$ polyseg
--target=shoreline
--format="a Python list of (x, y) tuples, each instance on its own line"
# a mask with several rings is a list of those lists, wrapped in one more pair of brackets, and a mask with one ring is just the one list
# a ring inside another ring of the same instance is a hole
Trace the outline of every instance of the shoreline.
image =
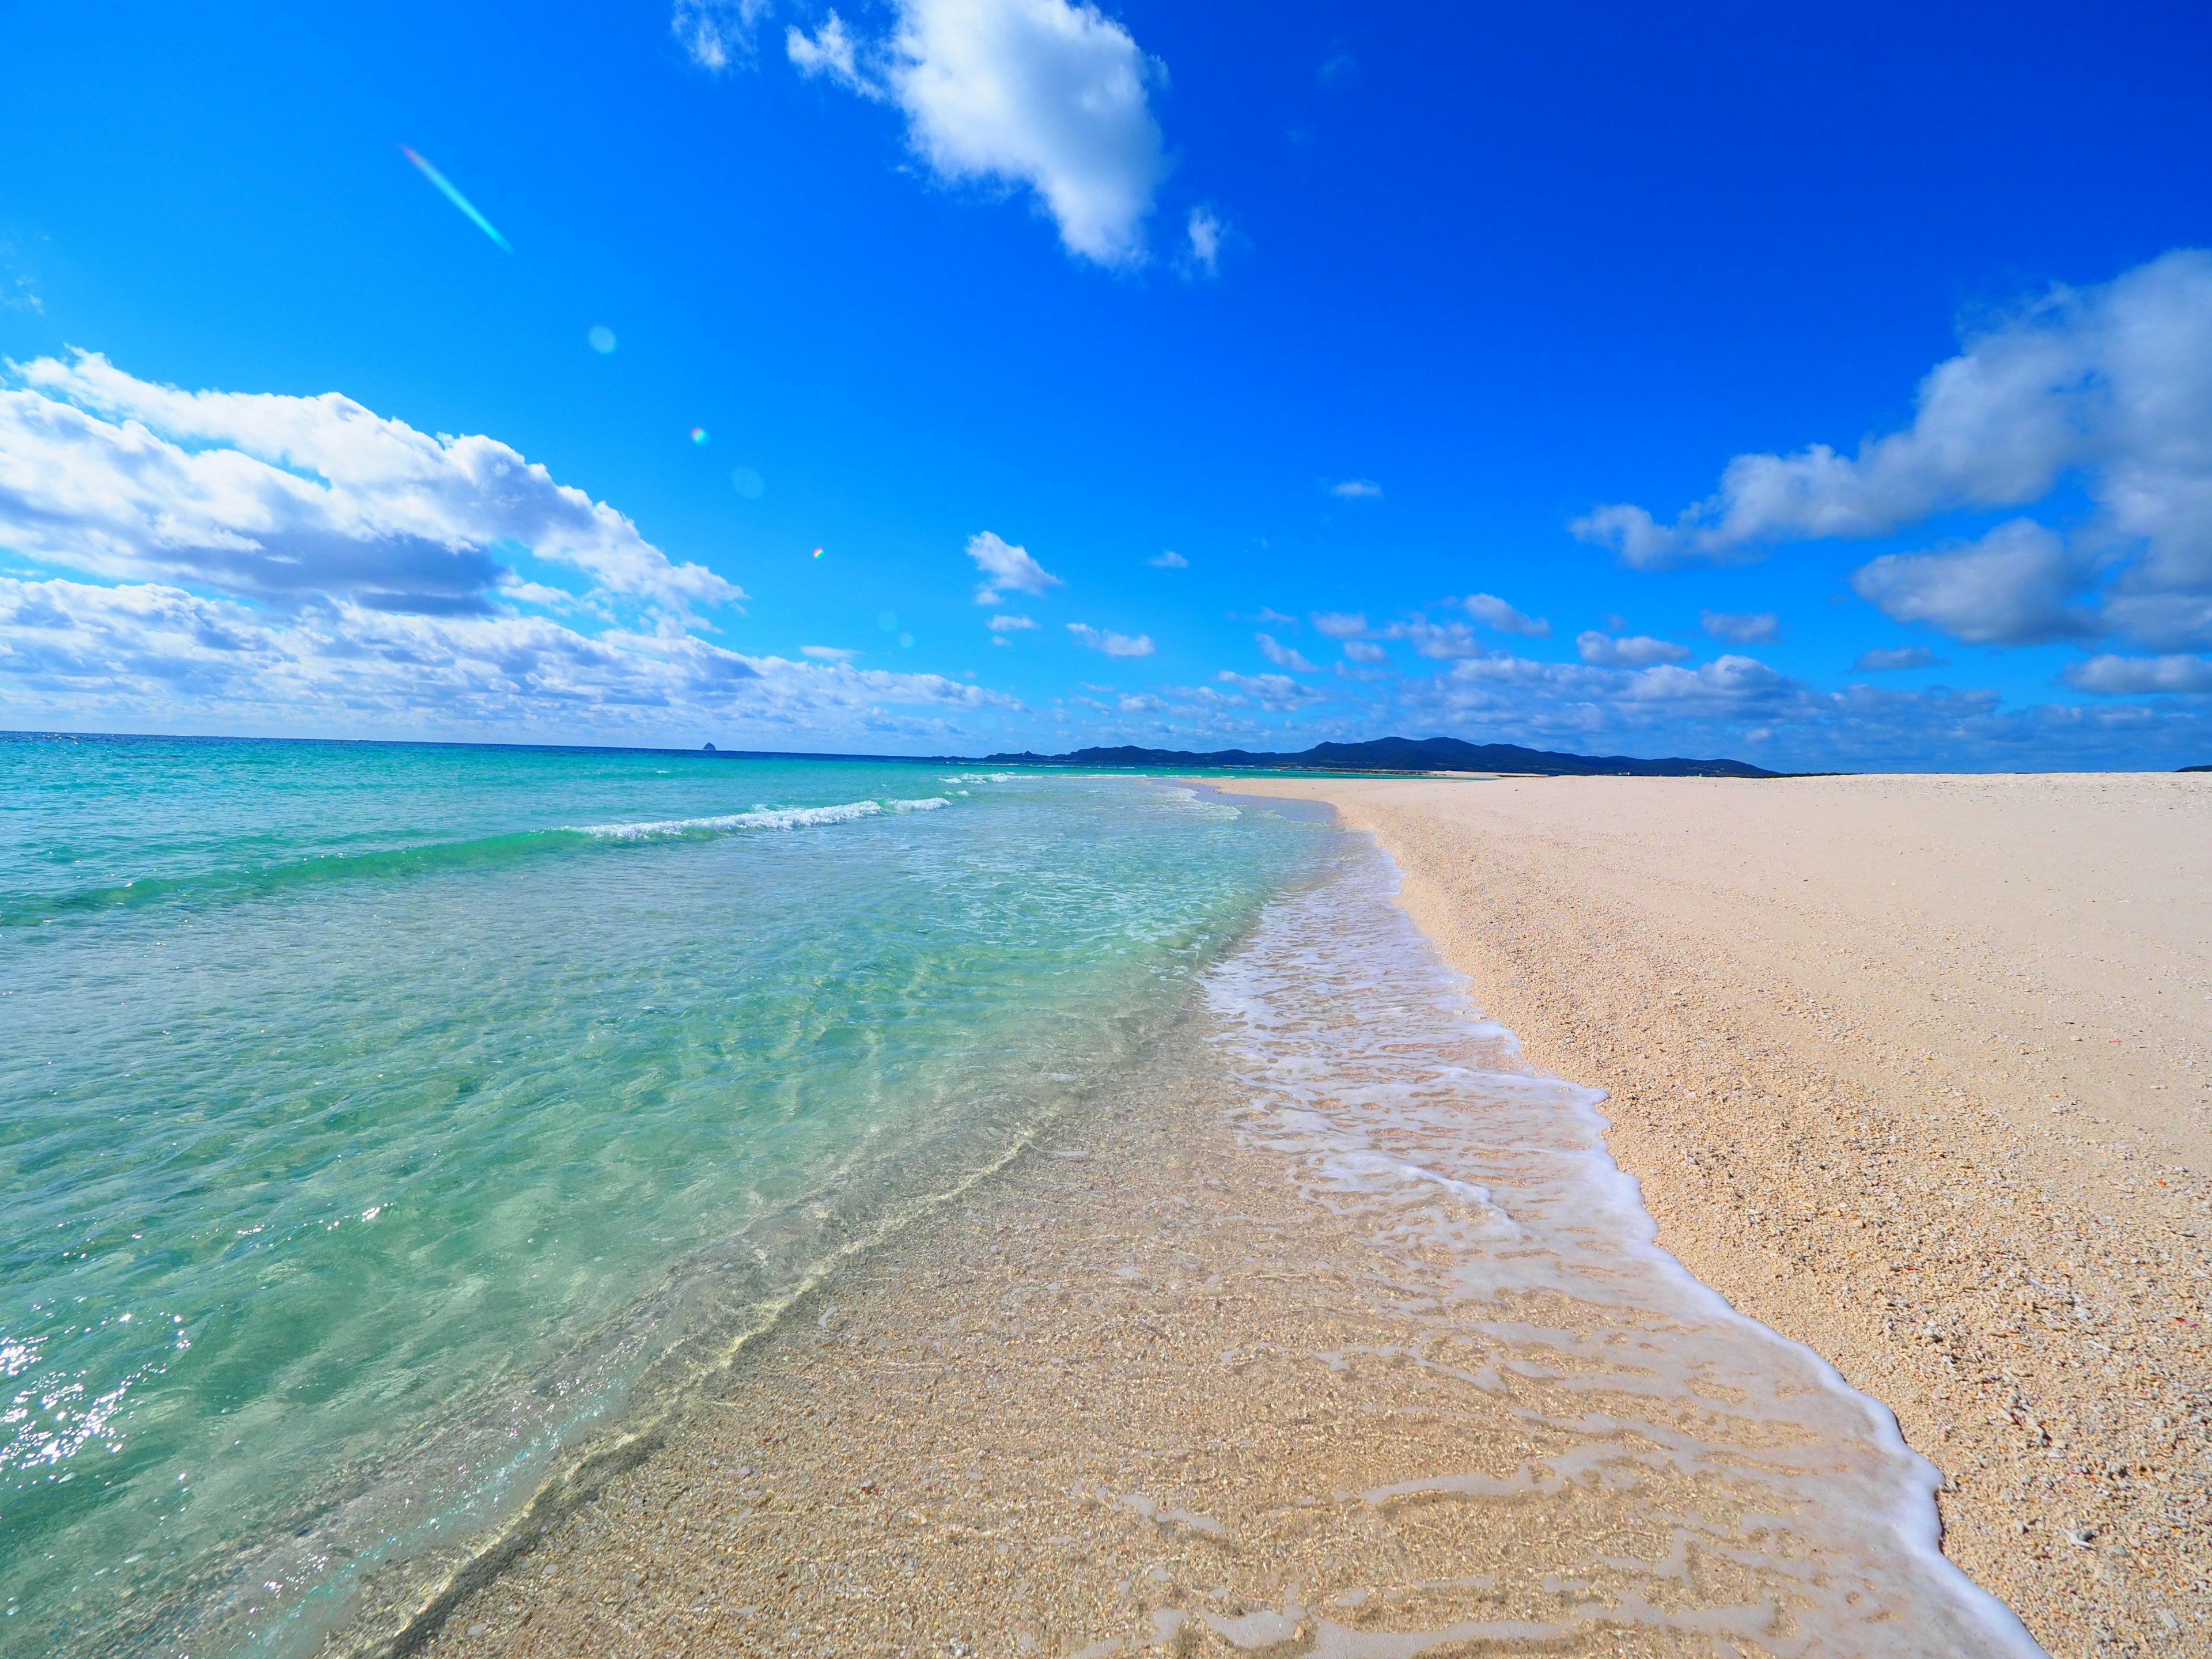
[[(1409, 1654), (1436, 1647), (1704, 1654), (1724, 1634), (1776, 1651), (1934, 1651), (1939, 1608), (1971, 1608), (1936, 1579), (1902, 1648), (1881, 1632), (1911, 1549), (1891, 1562), (1892, 1498), (1831, 1538), (1801, 1538), (1777, 1517), (1814, 1492), (1842, 1491), (1812, 1471), (1844, 1443), (1806, 1440), (1793, 1406), (1777, 1415), (1756, 1399), (1807, 1386), (1768, 1379), (1764, 1350), (1717, 1358), (1684, 1312), (1622, 1304), (1630, 1322), (1607, 1334), (1614, 1294), (1575, 1291), (1571, 1256), (1533, 1259), (1522, 1220), (1498, 1233), (1481, 1192), (1442, 1176), (1487, 1138), (1449, 1112), (1424, 1145), (1418, 1100), (1396, 1142), (1316, 1139), (1299, 1110), (1258, 1103), (1268, 1092), (1221, 1048), (1220, 1018), (1194, 1004), (1179, 1042), (1164, 1044), (1060, 1134), (1010, 1163), (962, 1204), (852, 1263), (720, 1377), (652, 1456), (611, 1479), (503, 1574), (468, 1595), (416, 1650), (443, 1656), (811, 1651), (1104, 1656), (1140, 1650)], [(1561, 1200), (1570, 1240), (1582, 1227), (1571, 1187), (1549, 1197), (1540, 1165), (1580, 1165), (1572, 1112), (1529, 1141), (1507, 1129), (1493, 1169), (1528, 1218)], [(1579, 1091), (1475, 1052), (1512, 1055), (1496, 1027), (1469, 1053), (1488, 1073), (1558, 1113)], [(1639, 1257), (1601, 1227), (1593, 1289)], [(2003, 1651), (2011, 1638), (1936, 1646)]]
[(1747, 1315), (1817, 1350), (1855, 1386), (1893, 1408), (1911, 1444), (1942, 1468), (1946, 1553), (2015, 1609), (2051, 1652), (2185, 1651), (2212, 1642), (2212, 1588), (2197, 1543), (2212, 1509), (2212, 1358), (2206, 1350), (2207, 1126), (2203, 1069), (2203, 992), (2212, 988), (2203, 918), (2212, 787), (2152, 774), (2138, 779), (1534, 780), (1251, 780), (1243, 793), (1324, 801), (1379, 840), (1406, 874), (1400, 902), (1537, 1065), (1607, 1091), (1608, 1144), (1659, 1222), (1659, 1243)]

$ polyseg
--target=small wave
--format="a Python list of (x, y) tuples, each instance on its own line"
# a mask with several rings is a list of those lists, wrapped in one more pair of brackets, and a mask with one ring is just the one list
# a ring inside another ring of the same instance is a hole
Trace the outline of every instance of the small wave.
[(951, 804), (942, 796), (914, 799), (867, 800), (818, 807), (759, 807), (743, 812), (666, 820), (580, 826), (573, 832), (605, 840), (632, 841), (699, 836), (737, 831), (787, 830), (848, 822), (890, 811), (904, 812), (934, 810)]

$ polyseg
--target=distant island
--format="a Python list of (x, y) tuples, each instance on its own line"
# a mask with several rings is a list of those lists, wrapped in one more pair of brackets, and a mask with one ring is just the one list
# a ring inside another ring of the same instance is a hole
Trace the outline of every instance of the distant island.
[(1593, 757), (1501, 744), (1477, 744), (1450, 738), (1412, 738), (1389, 737), (1360, 743), (1322, 743), (1297, 753), (1256, 752), (1236, 750), (1201, 753), (1129, 746), (1091, 747), (1052, 757), (1028, 751), (988, 755), (981, 763), (1126, 768), (1265, 769), (1348, 772), (1464, 771), (1544, 775), (1602, 775), (1767, 779), (1784, 775), (1731, 759), (1640, 758), (1620, 756)]

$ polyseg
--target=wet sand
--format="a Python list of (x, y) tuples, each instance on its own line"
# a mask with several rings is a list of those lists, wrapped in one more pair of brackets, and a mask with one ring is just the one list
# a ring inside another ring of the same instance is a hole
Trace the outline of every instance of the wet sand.
[(1857, 1387), (1894, 1407), (1910, 1442), (1945, 1471), (1946, 1550), (2057, 1654), (2212, 1653), (2212, 1362), (2206, 1340), (2212, 1145), (2212, 777), (2141, 775), (1790, 780), (1294, 780), (1237, 786), (1334, 803), (1347, 823), (1373, 830), (1407, 873), (1402, 902), (1539, 1066), (1609, 1091), (1610, 1146), (1659, 1220), (1661, 1243), (1745, 1312), (1820, 1351)]
[(1824, 1486), (1835, 1443), (1808, 1439), (1803, 1422), (1879, 1419), (1820, 1383), (1763, 1333), (1718, 1369), (1678, 1356), (1708, 1352), (1686, 1301), (1624, 1316), (1584, 1280), (1582, 1292), (1528, 1230), (1543, 1182), (1511, 1194), (1527, 1137), (1509, 1134), (1490, 1167), (1506, 1213), (1449, 1174), (1462, 1112), (1401, 1115), (1395, 1143), (1316, 1127), (1295, 1104), (1305, 1051), (1280, 1069), (1271, 1109), (1215, 1017), (1194, 1005), (1185, 1035), (1031, 1151), (808, 1297), (641, 1449), (410, 1644), (441, 1655), (904, 1654), (1310, 1653), (1889, 1654), (2002, 1650), (1898, 1600), (1923, 1569), (1879, 1508), (1842, 1553), (1793, 1523), (1791, 1505)]

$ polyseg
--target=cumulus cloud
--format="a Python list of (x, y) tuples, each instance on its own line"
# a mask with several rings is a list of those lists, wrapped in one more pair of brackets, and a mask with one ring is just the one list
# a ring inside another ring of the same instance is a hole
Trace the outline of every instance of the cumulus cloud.
[(1553, 630), (1548, 619), (1530, 617), (1503, 599), (1487, 593), (1477, 593), (1464, 599), (1464, 608), (1479, 622), (1495, 631), (1529, 637), (1548, 637)]
[[(672, 561), (623, 516), (489, 436), (430, 436), (344, 398), (185, 392), (133, 379), (98, 356), (12, 366), (17, 386), (0, 389), (0, 545), (41, 570), (12, 572), (0, 586), (0, 696), (57, 721), (179, 728), (218, 719), (232, 729), (389, 730), (398, 727), (651, 736), (702, 718), (777, 731), (903, 731), (884, 704), (1019, 712), (1018, 699), (936, 676), (856, 670), (839, 647), (810, 647), (798, 661), (746, 654), (696, 638), (697, 608), (734, 605), (742, 590), (702, 566)], [(957, 732), (935, 714), (914, 729)], [(534, 559), (549, 581), (516, 567)]]
[(1379, 664), (1388, 660), (1388, 651), (1380, 644), (1371, 641), (1358, 639), (1348, 639), (1343, 644), (1342, 648), (1345, 657), (1353, 662), (1370, 665)]
[(1275, 666), (1299, 672), (1320, 672), (1318, 666), (1307, 659), (1294, 648), (1285, 646), (1267, 633), (1258, 633), (1254, 636), (1264, 656)]
[[(1367, 632), (1368, 618), (1362, 613), (1315, 612), (1311, 618), (1316, 629), (1327, 637), (1341, 640), (1356, 638)], [(1286, 622), (1291, 619), (1279, 618)]]
[(1211, 209), (1201, 205), (1190, 210), (1187, 224), (1187, 248), (1184, 263), (1186, 270), (1210, 276), (1217, 274), (1226, 226)]
[(2179, 654), (2145, 658), (2100, 653), (2084, 661), (2069, 665), (2062, 672), (2063, 682), (2074, 689), (2101, 696), (2124, 696), (2153, 693), (2212, 693), (2212, 659)]
[(1731, 643), (1747, 644), (1771, 641), (1778, 635), (1780, 621), (1774, 613), (1726, 613), (1706, 610), (1701, 611), (1701, 627), (1707, 636)]
[(1012, 589), (1039, 596), (1064, 583), (1047, 571), (1022, 546), (1008, 544), (994, 532), (986, 531), (969, 538), (965, 552), (974, 561), (985, 579), (977, 586), (974, 599), (978, 605), (994, 605), (1003, 602), (1002, 590)]
[(1242, 675), (1231, 671), (1224, 671), (1217, 677), (1219, 682), (1232, 686), (1266, 709), (1274, 712), (1292, 712), (1327, 701), (1327, 694), (1284, 674)]
[(786, 33), (787, 56), (803, 75), (825, 77), (865, 95), (876, 95), (878, 89), (863, 74), (858, 63), (858, 45), (836, 12), (832, 9), (812, 37), (796, 26), (787, 27)]
[(2076, 637), (2095, 631), (2094, 619), (2076, 602), (2091, 576), (2059, 535), (2029, 520), (2016, 520), (1962, 547), (1920, 554), (1885, 556), (1861, 568), (1851, 578), (1855, 591), (1898, 621), (1929, 623), (1960, 640), (1972, 643), (2028, 644)]
[(757, 25), (770, 9), (769, 0), (676, 0), (671, 17), (671, 31), (696, 66), (717, 73), (753, 60)]
[(1871, 648), (1861, 653), (1853, 665), (1855, 670), (1863, 672), (1885, 672), (1914, 670), (1948, 665), (1948, 662), (1924, 646), (1892, 648)]
[(545, 617), (399, 614), (341, 600), (282, 612), (154, 582), (106, 586), (69, 580), (0, 577), (0, 677), (14, 705), (80, 720), (148, 720), (171, 727), (209, 720), (281, 729), (497, 728), (519, 732), (653, 732), (705, 720), (793, 732), (877, 730), (886, 704), (927, 705), (950, 711), (1022, 711), (1018, 698), (938, 676), (859, 670), (844, 662), (740, 654), (681, 632), (615, 628), (591, 636)]
[(1657, 664), (1681, 662), (1692, 654), (1686, 647), (1649, 636), (1615, 637), (1594, 630), (1587, 630), (1577, 635), (1577, 651), (1583, 662), (1598, 666), (1640, 667)]
[(1484, 648), (1467, 623), (1454, 621), (1438, 625), (1421, 619), (1391, 625), (1379, 633), (1381, 638), (1407, 641), (1422, 656), (1441, 659), (1483, 655)]
[(1182, 555), (1172, 550), (1165, 550), (1147, 562), (1151, 566), (1160, 568), (1178, 569), (1188, 568), (1189, 562)]
[(788, 30), (787, 52), (802, 73), (825, 76), (864, 95), (896, 104), (907, 116), (908, 144), (942, 180), (1024, 185), (1034, 191), (1071, 253), (1109, 266), (1134, 265), (1145, 258), (1144, 225), (1168, 166), (1162, 136), (1150, 108), (1149, 89), (1164, 73), (1122, 26), (1091, 4), (1060, 0), (896, 0), (896, 22), (884, 40), (857, 41), (833, 11), (815, 35)]
[(1066, 624), (1067, 629), (1079, 644), (1099, 651), (1110, 657), (1128, 658), (1149, 656), (1155, 653), (1156, 647), (1149, 635), (1128, 635), (1108, 630), (1101, 630), (1085, 623), (1071, 623)]
[(1034, 629), (1040, 626), (1034, 620), (1024, 616), (1001, 613), (989, 617), (987, 625), (994, 634)]
[(39, 562), (111, 579), (179, 581), (283, 605), (338, 597), (368, 609), (418, 614), (489, 614), (513, 574), (494, 550), (509, 545), (579, 572), (596, 592), (684, 617), (693, 605), (732, 605), (744, 598), (741, 589), (700, 565), (672, 562), (623, 516), (489, 436), (432, 437), (333, 392), (314, 397), (183, 391), (134, 379), (95, 354), (78, 352), (67, 362), (46, 357), (14, 368), (21, 387), (0, 390), (0, 544)]
[(1383, 491), (1379, 483), (1370, 479), (1355, 478), (1341, 481), (1329, 487), (1329, 493), (1341, 500), (1376, 500), (1382, 496)]
[[(1924, 377), (1908, 428), (1864, 440), (1850, 455), (1820, 443), (1792, 454), (1740, 454), (1725, 466), (1717, 492), (1664, 522), (1640, 506), (1607, 504), (1572, 523), (1576, 534), (1613, 547), (1628, 564), (1650, 568), (1682, 560), (1745, 558), (1781, 541), (1893, 535), (1946, 512), (2015, 508), (2044, 502), (2059, 513), (2077, 489), (2091, 512), (2067, 537), (2065, 575), (2055, 555), (1942, 566), (1884, 562), (1871, 583), (1964, 639), (2058, 638), (2088, 629), (2125, 630), (2154, 645), (2212, 638), (2212, 252), (2185, 249), (2165, 255), (2099, 287), (2060, 287), (1966, 336), (1962, 350)], [(1945, 592), (1924, 605), (1910, 590), (1924, 585)]]

